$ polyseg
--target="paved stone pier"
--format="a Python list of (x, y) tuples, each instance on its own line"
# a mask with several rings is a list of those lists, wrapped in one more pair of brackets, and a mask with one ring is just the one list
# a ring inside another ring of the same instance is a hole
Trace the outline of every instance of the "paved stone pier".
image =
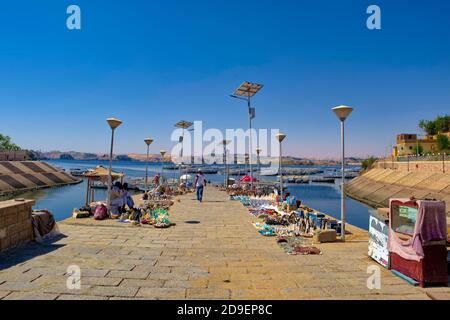
[[(323, 256), (288, 256), (276, 243), (275, 238), (266, 238), (258, 234), (251, 224), (251, 217), (241, 203), (229, 201), (225, 193), (210, 187), (205, 191), (205, 202), (200, 204), (194, 200), (194, 194), (179, 197), (171, 211), (171, 218), (177, 225), (169, 229), (159, 230), (152, 227), (133, 227), (113, 221), (95, 222), (91, 220), (67, 220), (59, 224), (61, 231), (67, 236), (45, 245), (31, 244), (0, 254), (0, 299), (428, 299), (426, 291), (409, 285), (394, 276), (388, 271), (382, 270), (382, 290), (369, 290), (366, 284), (368, 276), (366, 267), (376, 264), (367, 258), (367, 242), (362, 240), (344, 244), (340, 243), (321, 245)], [(67, 268), (72, 265), (81, 267), (81, 290), (69, 290), (66, 285)], [(444, 288), (427, 289), (438, 296), (448, 296), (450, 289)]]

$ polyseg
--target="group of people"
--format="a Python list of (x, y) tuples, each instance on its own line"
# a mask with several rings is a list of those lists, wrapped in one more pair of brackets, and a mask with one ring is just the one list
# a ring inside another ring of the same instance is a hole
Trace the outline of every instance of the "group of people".
[(111, 214), (118, 216), (126, 212), (127, 205), (130, 209), (133, 209), (135, 205), (127, 184), (127, 183), (116, 182), (111, 190)]
[[(134, 209), (135, 204), (132, 197), (128, 187), (128, 183), (115, 182), (111, 190), (111, 216), (119, 216), (126, 212), (127, 205), (129, 209)], [(196, 176), (195, 180), (194, 185), (196, 189), (196, 196), (198, 201), (201, 202), (203, 201), (204, 188), (206, 187), (207, 183), (205, 176), (201, 170), (199, 170)], [(155, 191), (157, 192), (164, 193), (163, 191), (158, 189), (163, 189), (163, 185), (160, 182), (160, 175), (158, 174), (154, 177), (153, 181), (156, 186)]]

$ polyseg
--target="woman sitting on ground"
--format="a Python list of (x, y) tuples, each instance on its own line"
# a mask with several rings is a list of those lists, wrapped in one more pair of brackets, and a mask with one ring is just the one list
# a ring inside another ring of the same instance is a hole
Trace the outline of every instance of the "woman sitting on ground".
[(130, 192), (129, 189), (128, 183), (124, 183), (122, 189), (123, 205), (122, 209), (122, 213), (126, 212), (126, 204), (129, 208), (130, 209), (134, 209), (134, 206), (135, 204)]
[(111, 212), (111, 217), (114, 218), (119, 217), (122, 212), (122, 208), (124, 205), (123, 196), (122, 185), (120, 182), (116, 182), (113, 187), (112, 187), (110, 196), (111, 206), (110, 210)]

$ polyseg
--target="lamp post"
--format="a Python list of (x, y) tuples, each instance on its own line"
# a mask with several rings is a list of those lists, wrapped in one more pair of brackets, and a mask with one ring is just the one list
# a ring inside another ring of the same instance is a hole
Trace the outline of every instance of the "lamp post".
[(182, 120), (175, 124), (175, 127), (183, 129), (182, 130), (182, 135), (179, 140), (180, 140), (181, 146), (181, 152), (180, 150), (181, 156), (181, 163), (179, 167), (180, 183), (181, 181), (182, 170), (182, 166), (184, 163), (183, 159), (184, 153), (184, 136), (185, 130), (190, 128), (191, 126), (192, 128), (193, 123), (188, 121)]
[(112, 163), (113, 153), (114, 139), (115, 131), (122, 123), (123, 122), (115, 118), (108, 118), (107, 121), (112, 131), (111, 138), (110, 154), (109, 161), (108, 185), (107, 194), (107, 207), (109, 211), (111, 207), (111, 199), (112, 179)]
[(445, 159), (446, 153), (444, 152), (442, 156), (442, 161), (443, 169), (443, 173), (445, 173)]
[(161, 176), (160, 178), (162, 184), (163, 179), (164, 163), (164, 158), (167, 152), (166, 150), (160, 150), (161, 158)]
[(407, 155), (407, 170), (409, 173), (410, 169), (410, 160), (409, 159), (410, 155), (408, 153)]
[(251, 105), (251, 98), (263, 88), (263, 85), (249, 82), (244, 82), (239, 88), (235, 90), (235, 93), (231, 97), (247, 101), (249, 120), (250, 137), (249, 138), (249, 163), (251, 182), (251, 189), (253, 189), (253, 182), (252, 159), (253, 152), (252, 147), (252, 120), (256, 117), (255, 109)]
[(260, 178), (261, 168), (260, 155), (262, 151), (261, 147), (256, 149), (257, 154), (257, 158), (258, 174), (258, 179)]
[(283, 198), (283, 181), (282, 162), (282, 143), (286, 136), (285, 134), (280, 133), (275, 136), (277, 140), (278, 140), (280, 145), (279, 148), (280, 153), (279, 154), (279, 167), (280, 185), (280, 192), (281, 202)]
[(226, 168), (225, 187), (227, 188), (228, 187), (229, 175), (229, 170), (227, 158), (227, 145), (231, 143), (231, 141), (227, 140), (223, 140), (224, 141), (220, 142), (220, 145), (223, 145), (223, 151), (224, 153), (223, 160), (226, 167)]
[(352, 112), (353, 108), (346, 106), (339, 106), (332, 109), (332, 110), (337, 116), (341, 123), (341, 134), (342, 156), (342, 171), (341, 194), (341, 240), (345, 243), (345, 231), (346, 217), (345, 184), (345, 165), (346, 167), (345, 160), (345, 124), (344, 126), (345, 121)]
[(147, 146), (146, 164), (146, 168), (145, 183), (145, 193), (149, 192), (148, 191), (148, 176), (149, 158), (149, 148), (151, 144), (152, 144), (154, 140), (150, 138), (143, 139)]

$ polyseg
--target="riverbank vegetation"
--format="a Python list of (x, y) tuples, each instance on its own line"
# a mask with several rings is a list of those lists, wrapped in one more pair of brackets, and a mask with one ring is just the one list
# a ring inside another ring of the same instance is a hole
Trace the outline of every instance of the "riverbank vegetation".
[(19, 146), (12, 142), (11, 138), (8, 136), (0, 134), (0, 151), (18, 151), (22, 149)]
[(369, 170), (373, 168), (373, 166), (378, 159), (376, 157), (372, 156), (369, 157), (361, 162), (361, 168), (363, 172)]
[(434, 120), (428, 121), (430, 120), (421, 120), (419, 124), (419, 127), (428, 135), (433, 136), (438, 135), (442, 133), (445, 133), (450, 132), (450, 115), (446, 115), (444, 116), (439, 116)]

